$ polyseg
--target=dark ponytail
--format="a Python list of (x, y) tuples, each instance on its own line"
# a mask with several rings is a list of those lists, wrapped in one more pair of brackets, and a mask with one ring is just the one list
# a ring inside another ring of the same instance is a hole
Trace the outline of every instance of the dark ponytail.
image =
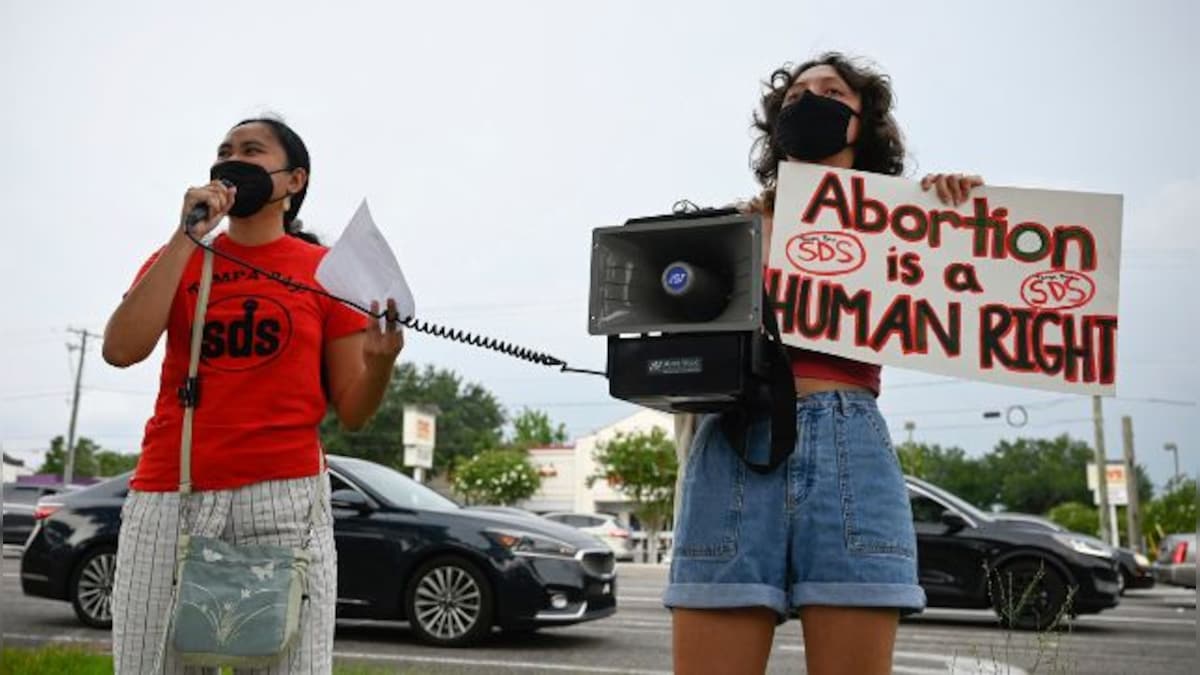
[(285, 222), (285, 233), (289, 235), (315, 245), (322, 245), (319, 237), (314, 233), (303, 230), (303, 225), (301, 220), (297, 218), (290, 222)]
[(309, 153), (304, 142), (296, 132), (280, 119), (273, 117), (260, 117), (243, 120), (235, 126), (257, 123), (263, 124), (270, 128), (285, 152), (289, 169), (304, 168), (308, 176), (304, 186), (299, 192), (290, 196), (290, 208), (282, 215), (285, 232), (310, 243), (319, 244), (318, 238), (313, 234), (303, 231), (301, 222), (297, 216), (306, 196), (309, 182), (311, 178), (311, 163)]

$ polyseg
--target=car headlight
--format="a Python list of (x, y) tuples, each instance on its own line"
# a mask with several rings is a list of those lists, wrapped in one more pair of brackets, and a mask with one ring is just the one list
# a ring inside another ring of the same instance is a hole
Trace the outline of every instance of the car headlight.
[(488, 529), (483, 533), (492, 541), (516, 555), (560, 557), (567, 558), (573, 557), (577, 552), (577, 548), (565, 542), (546, 536), (515, 530)]
[(1053, 535), (1056, 540), (1077, 552), (1086, 555), (1109, 559), (1113, 558), (1113, 550), (1102, 542), (1081, 537), (1068, 535)]
[(1134, 555), (1135, 561), (1138, 566), (1143, 568), (1147, 568), (1151, 566), (1150, 560), (1144, 555), (1140, 553), (1135, 553)]

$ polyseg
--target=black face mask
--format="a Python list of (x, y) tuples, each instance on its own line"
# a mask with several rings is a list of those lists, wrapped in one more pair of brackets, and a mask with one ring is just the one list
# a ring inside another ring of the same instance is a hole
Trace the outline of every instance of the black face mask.
[(229, 210), (229, 215), (235, 217), (247, 217), (256, 213), (268, 204), (287, 198), (290, 194), (286, 193), (277, 199), (270, 199), (274, 191), (274, 186), (271, 175), (292, 170), (282, 169), (271, 172), (256, 164), (234, 160), (228, 160), (213, 165), (210, 171), (210, 179), (231, 183), (237, 190), (233, 205)]
[(774, 128), (774, 141), (778, 149), (789, 157), (804, 161), (813, 161), (830, 157), (848, 146), (847, 133), (851, 117), (859, 114), (840, 101), (805, 91), (798, 100), (783, 108), (779, 114)]

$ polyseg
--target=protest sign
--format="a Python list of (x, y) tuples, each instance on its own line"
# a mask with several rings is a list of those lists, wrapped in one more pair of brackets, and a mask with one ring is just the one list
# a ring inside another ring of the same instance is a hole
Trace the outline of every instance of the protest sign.
[(863, 361), (982, 381), (1072, 393), (1115, 395), (1118, 291), (1122, 197), (1115, 195), (997, 187), (976, 188), (959, 207), (945, 205), (914, 181), (881, 175), (784, 161), (780, 169), (766, 280), (786, 344)]

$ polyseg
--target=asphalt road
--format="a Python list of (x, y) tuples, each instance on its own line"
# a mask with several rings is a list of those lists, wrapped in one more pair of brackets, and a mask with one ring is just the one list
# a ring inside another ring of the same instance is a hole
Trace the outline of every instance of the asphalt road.
[[(1198, 673), (1196, 592), (1158, 587), (1149, 591), (1132, 591), (1116, 610), (1076, 620), (1069, 629), (1043, 636), (1000, 630), (990, 613), (932, 609), (901, 624), (894, 673), (928, 675), (937, 673), (1014, 675), (1023, 673), (1119, 674), (1144, 673), (1159, 675)], [(339, 623), (335, 655), (409, 673), (634, 673), (670, 673), (670, 615), (658, 602), (665, 580), (665, 568), (622, 565), (618, 574), (618, 614), (605, 620), (517, 637), (496, 634), (482, 646), (468, 650), (437, 649), (418, 644), (403, 624)], [(0, 608), (5, 645), (51, 642), (82, 644), (104, 650), (109, 643), (108, 633), (79, 625), (69, 604), (26, 597), (20, 591), (17, 559), (3, 560)], [(804, 661), (799, 622), (792, 621), (778, 628), (769, 673), (804, 673)]]

